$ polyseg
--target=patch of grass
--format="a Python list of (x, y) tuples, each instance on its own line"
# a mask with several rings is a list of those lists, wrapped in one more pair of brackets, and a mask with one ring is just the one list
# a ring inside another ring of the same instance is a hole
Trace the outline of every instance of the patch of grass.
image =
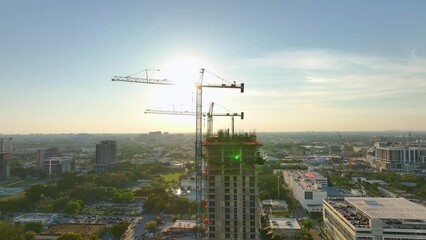
[(25, 181), (23, 180), (18, 180), (14, 182), (13, 182), (0, 186), (1, 187), (8, 187), (13, 186), (17, 184), (23, 183)]

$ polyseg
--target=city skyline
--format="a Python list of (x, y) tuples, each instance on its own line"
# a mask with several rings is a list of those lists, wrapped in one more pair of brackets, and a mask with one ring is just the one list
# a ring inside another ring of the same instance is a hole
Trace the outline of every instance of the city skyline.
[[(174, 2), (170, 1), (117, 2), (111, 1), (36, 2), (2, 1), (0, 9), (0, 30), (3, 34), (0, 40), (0, 77), (1, 81), (0, 102), (3, 117), (0, 134), (52, 133), (132, 133), (159, 130), (170, 132), (194, 132), (196, 118), (143, 114), (146, 109), (158, 108), (194, 110), (193, 83), (197, 82), (199, 68), (203, 67), (231, 82), (245, 83), (245, 93), (227, 90), (204, 90), (203, 109), (207, 112), (209, 101), (235, 112), (245, 112), (245, 120), (236, 120), (236, 129), (255, 129), (261, 132), (329, 131), (376, 131), (387, 130), (424, 131), (426, 119), (425, 71), (426, 57), (426, 32), (424, 28), (426, 3), (420, 1), (400, 2), (376, 1), (339, 2), (289, 1), (262, 3), (241, 1), (206, 3), (191, 1)], [(118, 75), (130, 75), (146, 68), (163, 70), (150, 73), (155, 77), (167, 77), (181, 86), (159, 86), (111, 82), (111, 77)], [(214, 128), (230, 128), (230, 119), (214, 118)], [(227, 110), (216, 107), (215, 111), (222, 112)]]

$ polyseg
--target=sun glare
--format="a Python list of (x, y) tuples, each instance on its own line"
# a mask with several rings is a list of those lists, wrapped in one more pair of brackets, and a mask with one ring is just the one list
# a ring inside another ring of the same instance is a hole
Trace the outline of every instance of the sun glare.
[(179, 57), (171, 59), (165, 63), (163, 71), (164, 71), (167, 78), (173, 81), (179, 85), (184, 85), (188, 86), (189, 85), (194, 86), (196, 82), (198, 82), (200, 74), (200, 69), (205, 67), (206, 63), (199, 59), (194, 57), (185, 56), (183, 57)]
[[(152, 106), (153, 109), (169, 111), (191, 112), (195, 112), (195, 84), (200, 80), (200, 69), (204, 68), (208, 69), (210, 65), (198, 58), (183, 56), (182, 57), (172, 58), (164, 64), (161, 70), (161, 76), (177, 84), (175, 86), (157, 88), (155, 95), (155, 106)], [(220, 104), (226, 100), (225, 98), (229, 90), (219, 90), (211, 88), (203, 92), (203, 112), (207, 112), (210, 102), (215, 102)], [(174, 122), (178, 121), (184, 125), (193, 124), (195, 117), (176, 116), (172, 118)], [(222, 84), (222, 80), (210, 74), (206, 74), (204, 78), (204, 83)], [(226, 121), (226, 126), (229, 126), (229, 121)], [(220, 113), (224, 110), (217, 109)], [(217, 123), (220, 123), (219, 118)]]

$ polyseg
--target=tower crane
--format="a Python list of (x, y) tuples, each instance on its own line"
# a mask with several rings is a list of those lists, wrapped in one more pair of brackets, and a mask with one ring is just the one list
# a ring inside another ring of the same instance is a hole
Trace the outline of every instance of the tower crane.
[[(196, 109), (195, 113), (196, 117), (196, 128), (195, 151), (196, 187), (196, 228), (197, 230), (196, 239), (201, 239), (202, 213), (201, 207), (202, 199), (202, 119), (203, 115), (202, 108), (202, 96), (203, 88), (213, 88), (236, 89), (240, 89), (241, 94), (244, 92), (244, 82), (237, 86), (236, 82), (230, 83), (225, 80), (217, 75), (206, 70), (203, 67), (200, 71), (200, 76), (199, 81), (195, 84), (196, 92)], [(151, 69), (145, 69), (146, 78), (133, 77), (134, 74), (127, 76), (114, 76), (111, 81), (118, 81), (136, 83), (154, 84), (169, 85), (174, 85), (174, 83), (166, 79), (151, 79), (148, 75), (148, 71), (152, 71)], [(218, 78), (222, 80), (222, 84), (204, 84), (203, 81), (205, 72), (207, 72)], [(160, 71), (158, 69), (153, 71)], [(226, 81), (228, 83), (223, 83)]]
[[(349, 139), (349, 142), (347, 146), (347, 150), (346, 148), (348, 160), (349, 170), (352, 170), (352, 161), (353, 147), (352, 143)], [(340, 133), (338, 131), (337, 134), (339, 137), (342, 143), (346, 144), (346, 143), (343, 139)]]

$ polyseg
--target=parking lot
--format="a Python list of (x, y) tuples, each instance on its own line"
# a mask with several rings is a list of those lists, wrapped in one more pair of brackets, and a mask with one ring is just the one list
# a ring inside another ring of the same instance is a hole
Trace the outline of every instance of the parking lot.
[(89, 204), (84, 207), (84, 210), (89, 213), (93, 215), (118, 215), (135, 216), (139, 216), (143, 214), (143, 202), (144, 201), (141, 200), (130, 203), (122, 203), (102, 202), (94, 204)]
[(56, 223), (59, 224), (71, 224), (75, 223), (84, 224), (105, 224), (107, 227), (122, 221), (132, 222), (134, 219), (134, 217), (124, 216), (111, 216), (89, 215), (73, 215), (59, 214)]

